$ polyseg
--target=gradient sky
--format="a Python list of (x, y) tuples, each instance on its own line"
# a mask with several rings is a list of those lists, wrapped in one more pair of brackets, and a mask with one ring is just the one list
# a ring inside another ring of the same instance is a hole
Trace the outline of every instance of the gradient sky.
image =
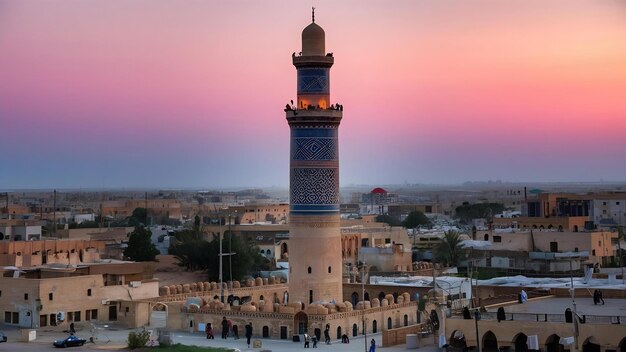
[(300, 31), (310, 23), (310, 6), (316, 6), (316, 22), (326, 30), (326, 50), (335, 54), (335, 64), (331, 71), (331, 101), (344, 104), (344, 117), (340, 130), (341, 184), (444, 183), (485, 180), (526, 181), (625, 181), (626, 169), (626, 4), (621, 0), (395, 1), (337, 1), (35, 0), (0, 0), (0, 188), (157, 187), (190, 187), (273, 186), (288, 187), (289, 131), (282, 108), (296, 93), (296, 72), (291, 63), (291, 53), (300, 51)]

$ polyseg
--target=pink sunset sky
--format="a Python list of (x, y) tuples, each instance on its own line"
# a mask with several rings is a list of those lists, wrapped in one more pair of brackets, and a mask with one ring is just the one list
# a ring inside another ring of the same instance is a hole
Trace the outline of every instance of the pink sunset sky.
[(282, 108), (296, 93), (296, 74), (290, 54), (300, 51), (300, 31), (311, 22), (311, 6), (316, 6), (316, 22), (326, 30), (326, 51), (334, 53), (335, 63), (331, 71), (331, 101), (344, 104), (344, 118), (340, 130), (341, 184), (442, 183), (501, 179), (507, 181), (625, 181), (626, 169), (626, 4), (620, 0), (366, 1), (322, 1), (50, 0), (0, 0), (0, 188), (93, 187), (198, 187), (271, 186), (288, 187), (289, 131)]

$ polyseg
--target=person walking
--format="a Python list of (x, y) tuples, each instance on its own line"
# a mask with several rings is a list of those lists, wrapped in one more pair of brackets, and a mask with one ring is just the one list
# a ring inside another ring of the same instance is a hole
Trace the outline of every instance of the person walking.
[(602, 291), (598, 289), (598, 304), (601, 300), (603, 306), (605, 303), (605, 302), (603, 298)]
[(253, 331), (252, 322), (251, 322), (245, 326), (245, 334), (247, 341), (247, 345), (249, 349), (250, 347), (250, 343)]
[(239, 326), (235, 324), (235, 325), (232, 326), (232, 328), (235, 340), (238, 340), (239, 338), (238, 327)]
[(306, 333), (304, 333), (304, 348), (309, 348), (310, 340), (310, 336)]
[(375, 352), (376, 347), (376, 343), (374, 339), (371, 339), (370, 347), (369, 352)]
[(206, 329), (206, 338), (209, 339), (214, 339), (214, 334), (213, 330), (212, 325), (211, 323), (208, 323)]
[(228, 322), (225, 316), (224, 315), (222, 322), (221, 321), (222, 331), (222, 339), (227, 339), (228, 333), (229, 332), (228, 327)]
[(599, 290), (597, 289), (595, 289), (593, 293), (593, 301), (594, 305), (597, 305), (599, 302), (600, 301), (599, 296)]
[(330, 336), (329, 332), (330, 326), (331, 325), (327, 324), (325, 329), (324, 332), (325, 344), (330, 345)]

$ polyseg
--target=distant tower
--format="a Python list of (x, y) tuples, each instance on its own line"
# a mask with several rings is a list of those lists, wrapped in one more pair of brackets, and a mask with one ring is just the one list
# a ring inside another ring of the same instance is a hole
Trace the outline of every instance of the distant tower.
[(302, 31), (302, 51), (300, 55), (293, 55), (293, 64), (297, 70), (297, 106), (286, 109), (286, 118), (291, 130), (290, 163), (290, 185), (289, 298), (290, 302), (300, 301), (307, 304), (319, 301), (342, 301), (342, 269), (339, 201), (339, 174), (338, 129), (342, 116), (342, 109), (337, 106), (330, 107), (330, 69), (334, 62), (333, 55), (325, 53), (325, 31), (315, 23), (313, 18), (313, 22)]

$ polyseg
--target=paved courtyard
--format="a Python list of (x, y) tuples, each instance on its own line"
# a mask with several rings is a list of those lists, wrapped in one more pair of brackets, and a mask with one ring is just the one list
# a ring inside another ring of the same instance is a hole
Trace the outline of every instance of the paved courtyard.
[[(252, 339), (261, 340), (262, 348), (247, 348), (245, 338), (223, 340), (219, 338), (212, 340), (208, 340), (203, 333), (194, 333), (172, 332), (171, 335), (173, 342), (187, 345), (223, 347), (241, 351), (258, 351), (267, 350), (275, 352), (300, 351), (309, 351), (313, 349), (305, 349), (302, 343), (295, 343), (288, 340)], [(49, 351), (56, 350), (51, 343), (56, 339), (67, 337), (67, 333), (50, 330), (39, 330), (36, 340), (30, 343), (19, 342), (19, 329), (0, 325), (0, 329), (8, 335), (10, 342), (0, 344), (0, 351)], [(124, 350), (129, 330), (125, 329), (112, 328), (98, 328), (96, 344), (88, 343), (75, 350), (90, 351), (115, 350)], [(366, 351), (364, 336), (350, 338), (350, 344), (343, 344), (338, 340), (333, 340), (331, 345), (318, 344), (318, 351)], [(381, 333), (367, 336), (369, 350), (369, 342), (373, 337), (377, 342), (377, 351), (407, 351), (404, 345), (388, 347), (381, 347)], [(435, 352), (439, 350), (433, 344), (417, 349), (423, 352)], [(91, 335), (88, 330), (77, 330), (76, 336), (88, 339)]]

